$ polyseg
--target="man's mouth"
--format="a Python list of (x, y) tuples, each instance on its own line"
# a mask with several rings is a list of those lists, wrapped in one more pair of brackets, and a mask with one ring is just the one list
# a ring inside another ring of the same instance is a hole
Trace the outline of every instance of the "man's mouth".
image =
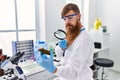
[(72, 28), (73, 26), (74, 25), (68, 24), (67, 23), (66, 28)]
[(70, 25), (65, 27), (70, 28), (73, 26)]

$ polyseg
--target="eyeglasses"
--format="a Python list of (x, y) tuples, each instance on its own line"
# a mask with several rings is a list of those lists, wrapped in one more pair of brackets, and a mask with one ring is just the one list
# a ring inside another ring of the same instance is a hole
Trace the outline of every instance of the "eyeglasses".
[(68, 20), (73, 21), (73, 17), (78, 15), (76, 14), (70, 14), (72, 15), (62, 16), (62, 19), (66, 20), (64, 21)]

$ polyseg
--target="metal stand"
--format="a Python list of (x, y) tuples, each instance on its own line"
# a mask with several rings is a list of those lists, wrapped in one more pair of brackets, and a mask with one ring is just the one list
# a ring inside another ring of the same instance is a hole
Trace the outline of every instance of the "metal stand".
[(103, 79), (104, 71), (104, 67), (102, 67), (102, 75), (101, 80), (105, 80)]

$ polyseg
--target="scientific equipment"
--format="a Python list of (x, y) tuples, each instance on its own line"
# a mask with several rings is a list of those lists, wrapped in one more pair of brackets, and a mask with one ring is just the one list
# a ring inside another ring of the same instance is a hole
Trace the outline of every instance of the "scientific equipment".
[(19, 52), (25, 52), (25, 55), (20, 59), (23, 59), (19, 61), (25, 61), (33, 58), (34, 52), (34, 47), (33, 40), (24, 40), (22, 41), (12, 41), (12, 50), (13, 54), (15, 54)]
[(35, 51), (39, 51), (37, 50), (41, 48), (48, 49), (47, 44), (45, 41), (36, 41), (35, 44)]
[[(47, 50), (48, 48), (47, 43), (44, 41), (36, 41), (34, 50), (35, 52), (34, 53), (39, 55), (39, 51), (40, 52), (43, 54), (51, 55), (50, 54), (49, 50)], [(34, 56), (35, 56), (35, 55), (34, 54)]]
[(3, 54), (2, 49), (0, 49), (0, 64), (7, 59), (11, 58), (9, 57), (8, 56)]
[[(58, 39), (61, 40), (65, 39), (67, 34), (66, 33), (64, 30), (60, 29), (58, 29), (58, 30), (54, 32), (54, 36)], [(58, 45), (58, 43), (55, 44)]]
[(99, 30), (99, 29), (102, 25), (102, 23), (100, 19), (98, 18), (96, 18), (94, 24), (94, 28), (95, 30)]
[(22, 52), (23, 53), (19, 52), (14, 55), (9, 59), (4, 61), (1, 65), (1, 69), (0, 72), (1, 70), (0, 80), (25, 80), (25, 77), (21, 68), (21, 66), (20, 68), (17, 64), (19, 60), (19, 59), (26, 53)]
[[(37, 48), (37, 51), (39, 51), (44, 54), (50, 55), (50, 51), (48, 50), (47, 49), (47, 44), (44, 42), (38, 42), (36, 46), (35, 44), (35, 53)], [(62, 40), (65, 39), (66, 35), (66, 32), (64, 30), (60, 29), (58, 29), (58, 30), (54, 32), (54, 36), (58, 39)], [(56, 46), (58, 44), (57, 42)], [(54, 51), (53, 50), (53, 52), (54, 52)]]
[(61, 29), (58, 29), (55, 33), (54, 31), (54, 35), (57, 39), (61, 40), (65, 39), (66, 35), (67, 35), (65, 31)]

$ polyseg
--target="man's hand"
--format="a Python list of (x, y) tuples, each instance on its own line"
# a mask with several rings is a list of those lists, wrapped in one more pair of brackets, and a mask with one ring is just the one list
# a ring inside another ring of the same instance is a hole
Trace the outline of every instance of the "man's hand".
[(45, 55), (47, 54), (42, 54), (39, 52), (38, 56), (35, 52), (35, 58), (38, 64), (44, 68), (51, 73), (55, 72), (56, 68), (53, 63), (53, 52), (51, 48), (50, 53), (50, 57), (49, 58)]
[(58, 44), (61, 49), (65, 49), (67, 46), (67, 40), (65, 38), (64, 40), (60, 40), (58, 43)]

